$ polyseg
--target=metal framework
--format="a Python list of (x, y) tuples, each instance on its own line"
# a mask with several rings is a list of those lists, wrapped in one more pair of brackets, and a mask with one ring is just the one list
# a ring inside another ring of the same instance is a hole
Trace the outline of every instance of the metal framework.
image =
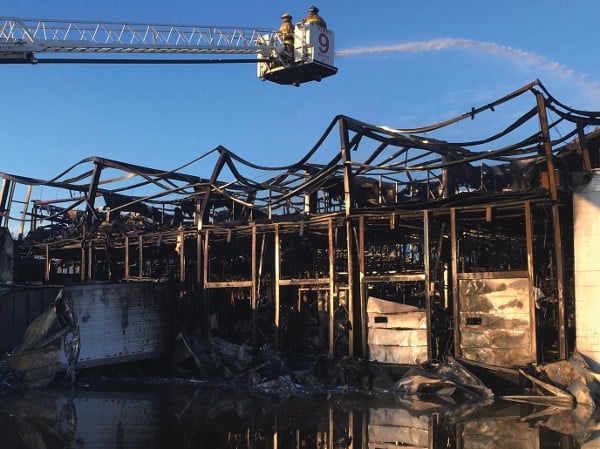
[(31, 58), (34, 53), (52, 53), (98, 55), (111, 53), (123, 55), (142, 54), (162, 55), (169, 54), (257, 54), (273, 50), (281, 45), (275, 29), (261, 28), (182, 25), (52, 20), (0, 17), (0, 58)]
[[(42, 262), (44, 270), (22, 269), (19, 281), (155, 280), (176, 282), (201, 305), (207, 331), (209, 312), (217, 305), (248, 304), (248, 310), (237, 311), (236, 320), (245, 316), (252, 324), (251, 339), (272, 338), (277, 345), (285, 344), (288, 326), (298, 312), (310, 307), (328, 329), (320, 334), (332, 358), (344, 344), (349, 355), (367, 353), (368, 296), (391, 296), (426, 313), (428, 359), (446, 351), (506, 362), (530, 363), (554, 352), (558, 358), (567, 358), (574, 342), (570, 336), (574, 298), (568, 284), (572, 278), (572, 250), (565, 236), (572, 227), (567, 212), (572, 190), (586, 171), (600, 167), (600, 113), (574, 110), (555, 100), (537, 80), (496, 101), (445, 122), (416, 129), (394, 129), (373, 125), (343, 116), (335, 117), (316, 144), (299, 161), (283, 167), (261, 167), (220, 146), (175, 170), (161, 170), (100, 158), (87, 158), (49, 181), (1, 173), (0, 225), (16, 235), (16, 263), (23, 266)], [(533, 95), (533, 107), (490, 137), (452, 143), (433, 136), (450, 124), (466, 125), (508, 102)], [(485, 328), (486, 314), (476, 307), (489, 303), (487, 293), (505, 291), (507, 284), (525, 306), (516, 310), (510, 294), (492, 321), (504, 325)], [(548, 299), (548, 315), (538, 322), (537, 292), (543, 290)], [(517, 342), (519, 347), (481, 348), (487, 340)], [(195, 174), (213, 159), (213, 170), (206, 179)], [(36, 188), (43, 187), (49, 200), (41, 199)], [(457, 346), (446, 345), (447, 333)], [(57, 188), (62, 194), (51, 195), (49, 188)]]

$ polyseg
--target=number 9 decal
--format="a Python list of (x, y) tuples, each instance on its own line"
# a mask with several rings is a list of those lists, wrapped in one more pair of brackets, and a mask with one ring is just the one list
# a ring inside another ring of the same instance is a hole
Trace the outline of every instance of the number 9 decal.
[(328, 53), (330, 45), (328, 36), (324, 33), (320, 33), (318, 37), (319, 45), (319, 51), (323, 53)]

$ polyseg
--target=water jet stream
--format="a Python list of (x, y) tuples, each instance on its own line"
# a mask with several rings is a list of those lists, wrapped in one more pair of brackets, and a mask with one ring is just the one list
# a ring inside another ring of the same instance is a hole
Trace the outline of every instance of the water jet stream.
[(462, 48), (478, 50), (507, 57), (517, 62), (523, 62), (529, 65), (536, 66), (546, 71), (553, 73), (561, 78), (574, 80), (583, 88), (600, 98), (600, 85), (588, 79), (585, 75), (577, 73), (559, 63), (537, 54), (494, 43), (452, 38), (440, 38), (430, 40), (409, 42), (395, 45), (348, 49), (336, 52), (336, 57), (353, 56), (381, 53), (400, 52), (420, 52), (440, 50), (451, 48)]

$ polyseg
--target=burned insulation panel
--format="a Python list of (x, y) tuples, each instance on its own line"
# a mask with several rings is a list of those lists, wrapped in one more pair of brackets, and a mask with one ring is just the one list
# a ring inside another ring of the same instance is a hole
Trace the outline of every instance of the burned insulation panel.
[[(480, 275), (459, 280), (460, 297), (459, 314), (460, 340), (460, 350), (464, 358), (502, 367), (524, 366), (534, 360), (535, 351), (532, 347), (531, 330), (531, 319), (528, 278), (520, 277), (486, 278)], [(509, 273), (501, 273), (505, 276)]]
[(383, 363), (404, 364), (419, 364), (428, 359), (427, 342), (427, 322), (425, 310), (405, 304), (369, 297), (367, 302), (368, 328), (369, 360)]

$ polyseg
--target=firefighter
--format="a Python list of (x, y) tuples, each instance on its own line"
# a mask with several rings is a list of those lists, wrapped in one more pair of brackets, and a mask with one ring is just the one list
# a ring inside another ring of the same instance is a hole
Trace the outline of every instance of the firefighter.
[(281, 38), (282, 39), (285, 51), (289, 54), (289, 58), (293, 61), (294, 47), (294, 27), (292, 23), (292, 16), (288, 13), (284, 13), (281, 18), (283, 21), (279, 29)]
[(319, 10), (316, 6), (311, 6), (308, 11), (309, 13), (303, 20), (303, 24), (316, 23), (319, 27), (323, 28), (327, 28), (326, 23), (324, 19), (318, 15)]

